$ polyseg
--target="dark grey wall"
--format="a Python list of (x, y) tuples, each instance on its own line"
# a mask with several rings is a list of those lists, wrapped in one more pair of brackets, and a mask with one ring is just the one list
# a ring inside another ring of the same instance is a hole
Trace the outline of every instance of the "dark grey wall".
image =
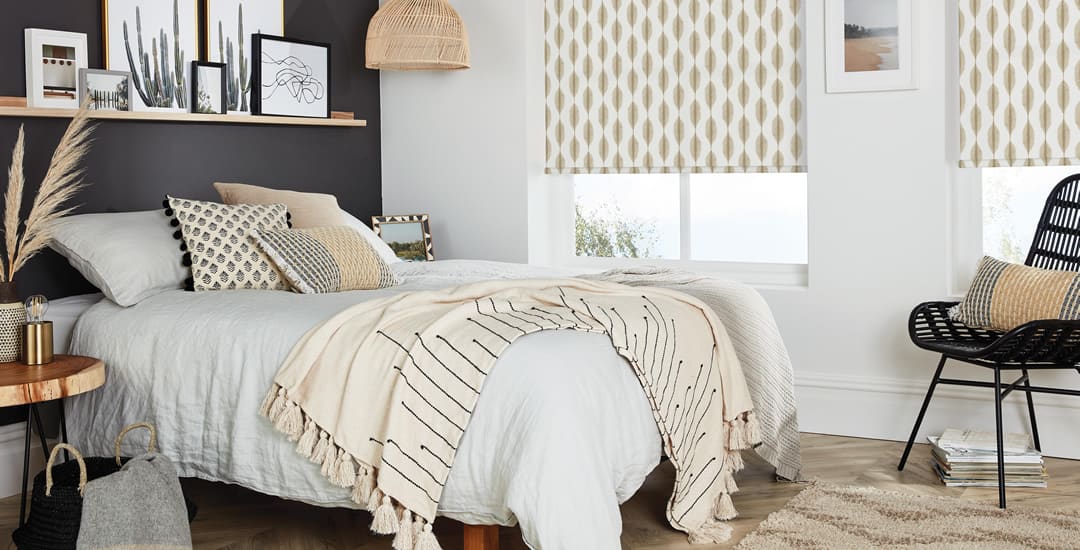
[[(354, 129), (110, 121), (99, 124), (94, 147), (85, 165), (89, 188), (78, 197), (81, 212), (133, 211), (159, 208), (164, 195), (216, 200), (211, 184), (215, 181), (232, 181), (337, 194), (342, 207), (364, 220), (381, 213), (380, 108), (378, 72), (363, 69), (365, 27), (378, 6), (378, 0), (285, 0), (286, 36), (332, 43), (332, 110), (352, 111), (369, 122), (367, 128)], [(6, 0), (0, 20), (0, 96), (25, 96), (23, 29), (33, 27), (87, 33), (90, 67), (102, 67), (101, 8), (100, 0)], [(51, 119), (20, 119), (0, 117), (0, 186), (6, 187), (6, 171), (19, 124), (25, 122), (27, 143), (26, 170), (28, 185), (26, 203), (30, 202), (54, 148), (66, 126), (66, 121)], [(93, 289), (59, 257), (50, 252), (37, 258), (15, 277), (22, 296), (42, 292), (53, 298)], [(0, 425), (10, 421), (0, 409)]]

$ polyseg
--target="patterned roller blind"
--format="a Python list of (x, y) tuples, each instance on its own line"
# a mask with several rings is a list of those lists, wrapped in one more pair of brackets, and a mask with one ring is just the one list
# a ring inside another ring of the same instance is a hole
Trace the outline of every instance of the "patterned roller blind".
[(800, 0), (546, 0), (547, 172), (552, 173), (632, 173), (805, 171), (805, 99), (803, 38)]
[(961, 167), (1034, 166), (1080, 164), (1080, 2), (1075, 0), (959, 0), (960, 11)]

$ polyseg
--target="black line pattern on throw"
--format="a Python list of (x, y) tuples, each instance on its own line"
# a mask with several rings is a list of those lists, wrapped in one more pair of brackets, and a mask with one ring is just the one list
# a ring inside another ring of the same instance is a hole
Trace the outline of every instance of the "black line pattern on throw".
[[(720, 381), (713, 381), (717, 349), (714, 342), (710, 359), (682, 377), (685, 359), (680, 359), (676, 322), (657, 302), (644, 295), (634, 317), (628, 307), (601, 306), (602, 301), (574, 296), (572, 308), (567, 294), (559, 288), (560, 305), (515, 304), (513, 300), (486, 298), (476, 300), (464, 317), (468, 336), (457, 341), (437, 333), (414, 332), (394, 338), (382, 331), (376, 333), (394, 344), (408, 360), (393, 368), (405, 385), (395, 397), (417, 423), (437, 437), (448, 448), (435, 450), (422, 445), (411, 453), (389, 438), (384, 446), (384, 453), (391, 452), (393, 464), (384, 461), (391, 470), (422, 490), (428, 477), (442, 488), (467, 425), (455, 419), (465, 418), (454, 408), (471, 415), (487, 372), (480, 366), (494, 359), (520, 336), (547, 330), (570, 330), (605, 333), (632, 369), (646, 395), (655, 420), (664, 438), (665, 450), (680, 473), (672, 498), (672, 516), (680, 523), (699, 501), (717, 490), (723, 490), (724, 474), (731, 469), (720, 456), (698, 454), (700, 444), (717, 440), (707, 439), (711, 432), (727, 437), (726, 426), (704, 421), (710, 413), (717, 414), (723, 398), (717, 394)], [(447, 379), (439, 369), (447, 371), (454, 380)]]

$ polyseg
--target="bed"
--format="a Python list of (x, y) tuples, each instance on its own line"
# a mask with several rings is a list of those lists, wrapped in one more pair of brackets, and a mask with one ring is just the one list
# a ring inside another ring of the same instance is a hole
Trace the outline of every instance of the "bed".
[[(258, 291), (190, 292), (167, 290), (126, 309), (103, 299), (82, 313), (72, 334), (70, 352), (102, 358), (109, 366), (109, 382), (101, 390), (67, 401), (67, 415), (76, 446), (92, 454), (109, 454), (111, 435), (131, 422), (149, 420), (158, 426), (162, 450), (174, 460), (182, 476), (241, 485), (255, 491), (321, 506), (357, 508), (346, 490), (332, 485), (256, 412), (270, 381), (295, 342), (309, 329), (350, 305), (402, 292), (439, 289), (481, 280), (570, 276), (568, 271), (480, 261), (398, 263), (393, 266), (403, 285), (388, 289), (319, 295)], [(634, 374), (604, 335), (561, 331), (537, 333), (520, 339), (504, 353), (489, 376), (452, 468), (439, 507), (439, 515), (471, 525), (520, 525), (524, 541), (532, 548), (618, 548), (622, 524), (618, 506), (631, 497), (661, 460), (661, 441), (647, 401)]]

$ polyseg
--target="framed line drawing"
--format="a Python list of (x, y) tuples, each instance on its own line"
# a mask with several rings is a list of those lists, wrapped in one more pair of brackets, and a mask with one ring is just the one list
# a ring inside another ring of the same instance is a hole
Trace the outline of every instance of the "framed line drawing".
[(252, 113), (258, 115), (286, 116), (316, 118), (330, 118), (330, 95), (331, 85), (330, 44), (298, 40), (255, 33), (252, 38), (252, 57), (254, 61), (254, 78), (252, 86)]

